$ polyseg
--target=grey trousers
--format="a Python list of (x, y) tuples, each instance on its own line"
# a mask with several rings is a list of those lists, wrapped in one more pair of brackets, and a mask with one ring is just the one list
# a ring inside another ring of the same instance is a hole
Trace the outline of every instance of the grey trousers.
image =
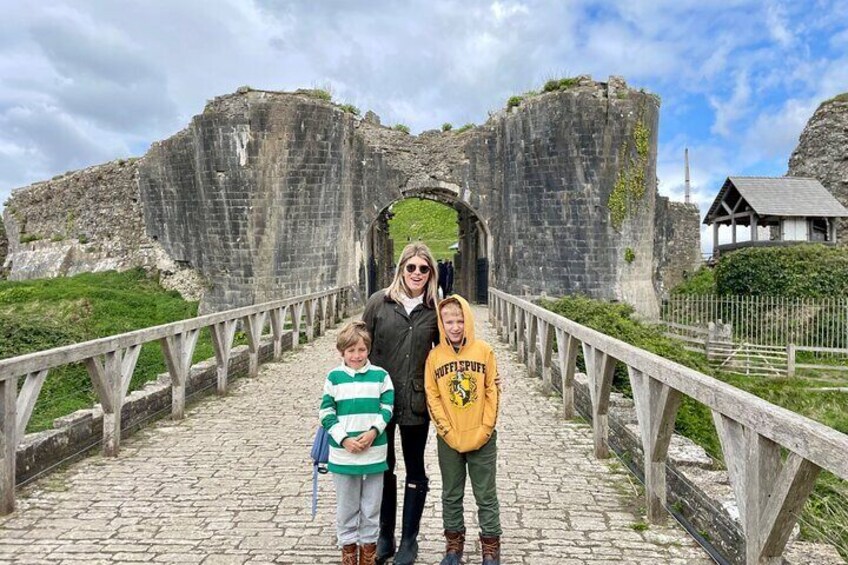
[(337, 533), (338, 543), (340, 547), (351, 544), (375, 543), (378, 539), (380, 510), (383, 488), (383, 473), (364, 475), (347, 475), (334, 473), (333, 478), (336, 489), (337, 505)]

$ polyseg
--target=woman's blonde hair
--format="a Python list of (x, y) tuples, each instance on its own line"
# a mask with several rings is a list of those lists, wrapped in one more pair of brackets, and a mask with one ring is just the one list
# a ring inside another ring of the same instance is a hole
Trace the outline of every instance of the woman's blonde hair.
[(403, 296), (409, 297), (410, 293), (403, 279), (403, 275), (406, 264), (412, 257), (417, 257), (425, 260), (430, 268), (429, 276), (427, 285), (424, 290), (424, 303), (431, 307), (434, 307), (438, 298), (438, 273), (436, 269), (436, 262), (431, 252), (425, 243), (418, 242), (407, 244), (403, 250), (396, 266), (393, 282), (386, 288), (386, 294), (397, 303), (401, 303)]

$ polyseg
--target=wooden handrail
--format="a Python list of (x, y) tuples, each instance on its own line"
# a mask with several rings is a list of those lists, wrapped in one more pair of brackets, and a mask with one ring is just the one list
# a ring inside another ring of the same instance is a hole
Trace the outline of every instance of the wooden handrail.
[[(844, 480), (848, 478), (848, 435), (767, 401), (719, 380), (584, 326), (521, 298), (490, 288), (490, 304), (493, 319), (502, 338), (518, 348), (520, 359), (529, 355), (534, 359), (539, 346), (544, 364), (550, 364), (552, 343), (539, 343), (534, 336), (555, 333), (561, 367), (564, 412), (568, 418), (574, 415), (574, 364), (578, 344), (582, 347), (589, 384), (596, 457), (607, 457), (608, 422), (607, 415), (612, 375), (617, 361), (627, 365), (643, 447), (648, 519), (656, 523), (664, 520), (666, 496), (665, 463), (676, 414), (684, 394), (711, 409), (731, 481), (735, 492), (746, 542), (746, 562), (750, 564), (771, 562), (782, 554), (791, 531), (821, 469), (826, 469)], [(790, 452), (784, 461), (781, 456), (782, 447)], [(550, 370), (544, 366), (543, 376)]]
[[(172, 419), (184, 417), (185, 393), (193, 354), (200, 330), (210, 327), (217, 366), (217, 388), (219, 393), (226, 392), (229, 364), (236, 324), (242, 322), (248, 341), (248, 376), (257, 376), (261, 339), (266, 320), (270, 320), (275, 359), (281, 354), (283, 336), (292, 334), (292, 348), (297, 347), (302, 329), (307, 340), (314, 338), (316, 322), (320, 336), (328, 325), (334, 324), (338, 310), (347, 311), (347, 297), (353, 288), (345, 286), (291, 298), (243, 307), (7, 359), (0, 360), (0, 514), (12, 513), (15, 502), (16, 451), (50, 368), (77, 362), (85, 364), (103, 410), (103, 454), (109, 456), (118, 455), (121, 432), (121, 412), (141, 346), (146, 343), (159, 342), (171, 377)], [(284, 329), (287, 313), (291, 317), (292, 329)], [(17, 384), (20, 377), (25, 378), (19, 394)]]

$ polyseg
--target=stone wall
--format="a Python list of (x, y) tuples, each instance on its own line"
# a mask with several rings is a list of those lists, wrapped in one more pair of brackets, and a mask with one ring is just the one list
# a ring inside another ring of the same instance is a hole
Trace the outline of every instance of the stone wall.
[(140, 265), (164, 273), (181, 290), (203, 295), (202, 312), (217, 310), (354, 283), (364, 291), (372, 252), (390, 249), (371, 229), (392, 203), (413, 196), (430, 197), (462, 210), (478, 239), (460, 247), (476, 256), (462, 258), (469, 276), (475, 266), (489, 264), (488, 284), (516, 294), (584, 293), (594, 297), (632, 301), (643, 313), (656, 313), (655, 277), (675, 261), (659, 255), (669, 248), (656, 242), (666, 231), (656, 232), (656, 214), (655, 168), (659, 103), (655, 96), (631, 89), (618, 77), (603, 84), (582, 76), (569, 89), (529, 97), (516, 107), (492, 113), (487, 123), (462, 133), (429, 131), (415, 137), (381, 125), (374, 114), (364, 120), (307, 92), (285, 93), (246, 89), (214, 99), (182, 132), (155, 144), (139, 161), (115, 162), (73, 173), (14, 192), (6, 212), (11, 245), (6, 263), (13, 278), (30, 278)]
[[(604, 84), (585, 79), (572, 89), (536, 96), (509, 111), (494, 113), (486, 124), (463, 133), (433, 131), (414, 136), (380, 126), (376, 120), (361, 120), (330, 103), (304, 95), (249, 90), (216, 99), (184, 131), (153, 146), (140, 165), (139, 183), (148, 235), (160, 242), (172, 258), (199, 270), (210, 282), (204, 307), (215, 310), (350, 283), (364, 284), (361, 275), (368, 247), (368, 231), (381, 212), (392, 203), (409, 196), (424, 195), (469, 209), (486, 229), (491, 240), (491, 284), (515, 293), (550, 293), (582, 292), (601, 298), (653, 297), (654, 201), (655, 171), (658, 104), (654, 96), (629, 89), (619, 79)], [(611, 224), (608, 204), (623, 172), (637, 160), (643, 191), (636, 196), (625, 195), (623, 216), (617, 225)], [(645, 133), (645, 158), (640, 162), (634, 141), (639, 125)], [(636, 249), (636, 262), (624, 262), (625, 249)]]
[(654, 277), (656, 292), (660, 297), (664, 296), (673, 288), (685, 280), (687, 276), (699, 268), (703, 263), (700, 249), (700, 213), (697, 205), (674, 202), (664, 197), (658, 197), (657, 202), (655, 220), (656, 227), (654, 249), (655, 272)]
[(0, 216), (0, 278), (5, 278), (6, 274), (3, 266), (5, 263), (6, 257), (8, 253), (8, 244), (9, 244), (4, 222)]
[[(810, 177), (818, 179), (844, 206), (848, 207), (848, 92), (822, 103), (806, 125), (800, 137), (799, 143), (789, 160), (788, 176)], [(840, 219), (837, 225), (837, 241), (844, 245), (848, 243), (848, 219)]]
[(174, 263), (158, 244), (146, 235), (143, 222), (142, 207), (138, 190), (138, 159), (115, 161), (66, 174), (13, 192), (6, 204), (3, 217), (9, 233), (9, 248), (2, 262), (10, 280), (71, 276), (83, 272), (94, 272), (142, 267), (159, 271), (164, 287), (177, 289), (189, 299), (200, 299), (204, 285), (197, 275)]

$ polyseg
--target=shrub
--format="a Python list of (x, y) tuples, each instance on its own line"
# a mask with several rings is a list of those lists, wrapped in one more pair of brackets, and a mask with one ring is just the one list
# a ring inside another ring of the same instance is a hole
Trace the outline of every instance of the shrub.
[(519, 106), (523, 100), (523, 96), (518, 95), (514, 95), (509, 98), (507, 102), (507, 107), (508, 109)]
[(467, 123), (457, 129), (456, 132), (458, 133), (462, 133), (476, 127), (476, 124), (472, 123)]
[(627, 263), (632, 263), (635, 259), (635, 253), (633, 249), (629, 247), (628, 246), (625, 250), (624, 254), (624, 258)]
[(574, 77), (567, 78), (563, 78), (559, 80), (559, 89), (564, 90), (578, 85), (578, 79)]
[(672, 294), (688, 295), (707, 295), (716, 294), (716, 284), (713, 269), (703, 266), (693, 273), (685, 275), (685, 280), (673, 289), (671, 291)]
[(38, 235), (34, 234), (22, 234), (20, 238), (20, 242), (23, 243), (27, 243), (37, 241), (41, 239), (42, 239), (42, 237)]
[(805, 245), (786, 247), (764, 248), (745, 248), (727, 254), (721, 258), (715, 269), (716, 290), (720, 294), (767, 295), (778, 295), (794, 297), (824, 297), (848, 295), (848, 249), (821, 245)]
[(319, 88), (312, 89), (301, 91), (308, 96), (329, 102), (332, 101), (332, 94), (328, 90)]
[(447, 132), (452, 130), (453, 128), (452, 124), (448, 122), (442, 124), (441, 129), (443, 132)]
[(394, 130), (402, 132), (406, 134), (410, 134), (410, 130), (409, 127), (404, 124), (396, 124), (393, 128)]
[(546, 82), (543, 87), (543, 92), (551, 92), (559, 90), (560, 86), (559, 85), (559, 81), (551, 79)]
[(340, 109), (344, 111), (352, 114), (357, 116), (361, 114), (359, 108), (354, 105), (350, 104), (342, 104), (341, 106), (340, 104)]

